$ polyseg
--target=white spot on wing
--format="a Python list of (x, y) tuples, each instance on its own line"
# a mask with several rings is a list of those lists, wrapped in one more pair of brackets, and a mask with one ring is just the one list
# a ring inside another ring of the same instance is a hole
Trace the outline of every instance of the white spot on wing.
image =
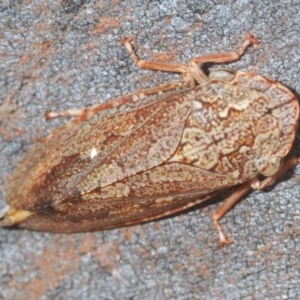
[(93, 159), (98, 153), (97, 149), (96, 148), (92, 148), (90, 154), (90, 158)]

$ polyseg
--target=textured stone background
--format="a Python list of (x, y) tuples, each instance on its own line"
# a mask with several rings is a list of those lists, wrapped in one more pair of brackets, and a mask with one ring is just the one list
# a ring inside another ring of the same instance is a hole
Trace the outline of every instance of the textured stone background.
[[(58, 110), (95, 104), (137, 89), (179, 78), (174, 75), (138, 70), (120, 44), (121, 38), (134, 36), (139, 55), (146, 58), (166, 59), (187, 62), (192, 56), (236, 49), (248, 30), (262, 39), (261, 49), (249, 49), (243, 59), (227, 67), (248, 70), (277, 79), (300, 93), (299, 73), (300, 51), (299, 43), (300, 29), (299, 1), (210, 1), (84, 1), (29, 1), (5, 1), (0, 2), (0, 178), (0, 206), (4, 206), (4, 188), (9, 180), (9, 175), (26, 150), (39, 138), (46, 135), (66, 120), (45, 121), (43, 116), (46, 109)], [(223, 219), (222, 223), (235, 242), (228, 247), (217, 250), (218, 237), (210, 217), (217, 205), (213, 205), (171, 218), (142, 225), (102, 232), (69, 235), (0, 229), (0, 299), (254, 299), (299, 299), (300, 243), (299, 231), (300, 219), (300, 166), (286, 175), (275, 187), (263, 192), (253, 192)], [(294, 150), (299, 156), (299, 139)]]

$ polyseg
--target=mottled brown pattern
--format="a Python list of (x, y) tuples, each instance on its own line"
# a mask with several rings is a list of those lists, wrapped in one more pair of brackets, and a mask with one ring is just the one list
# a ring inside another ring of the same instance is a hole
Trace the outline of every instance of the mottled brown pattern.
[[(14, 215), (15, 211), (25, 211), (32, 214), (21, 220), (2, 221), (2, 225), (14, 225), (39, 230), (67, 232), (98, 230), (146, 221), (173, 214), (204, 201), (224, 189), (245, 182), (245, 191), (252, 186), (257, 175), (272, 176), (280, 171), (281, 163), (292, 147), (299, 114), (299, 106), (295, 95), (279, 83), (255, 74), (214, 69), (208, 77), (191, 63), (190, 67), (176, 64), (176, 70), (185, 74), (187, 83), (168, 84), (119, 98), (86, 111), (77, 119), (55, 131), (41, 143), (35, 145), (25, 156), (12, 176), (11, 183), (7, 190), (7, 203), (11, 209), (10, 214)], [(219, 61), (224, 55), (207, 57), (207, 61)], [(241, 56), (250, 43), (246, 44), (231, 61)], [(195, 62), (206, 62), (205, 58), (195, 58)], [(159, 67), (171, 70), (172, 66), (161, 65)]]

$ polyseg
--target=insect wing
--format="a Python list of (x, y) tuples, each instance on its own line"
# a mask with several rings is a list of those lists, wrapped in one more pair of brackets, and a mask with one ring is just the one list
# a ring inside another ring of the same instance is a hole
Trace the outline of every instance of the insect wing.
[(97, 188), (102, 188), (117, 181), (154, 167), (164, 162), (175, 150), (179, 142), (190, 109), (189, 102), (180, 92), (175, 95), (157, 97), (155, 102), (149, 103), (145, 101), (137, 108), (129, 106), (122, 106), (103, 111), (94, 115), (86, 121), (64, 126), (56, 131), (43, 142), (35, 145), (24, 157), (21, 163), (12, 176), (11, 184), (7, 192), (7, 201), (10, 206), (20, 209), (38, 210), (49, 206), (57, 206), (62, 202), (68, 200), (79, 200), (81, 194), (85, 194)]

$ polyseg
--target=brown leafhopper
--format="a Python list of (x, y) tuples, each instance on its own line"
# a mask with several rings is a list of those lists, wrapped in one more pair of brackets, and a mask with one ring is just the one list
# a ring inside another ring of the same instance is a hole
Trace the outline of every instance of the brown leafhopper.
[[(213, 218), (219, 233), (221, 244), (230, 242), (218, 222), (250, 189), (262, 189), (272, 184), (288, 169), (299, 163), (299, 159), (294, 157), (285, 159), (294, 142), (299, 116), (299, 104), (294, 94), (280, 83), (256, 74), (214, 68), (207, 76), (202, 67), (206, 63), (222, 63), (238, 60), (252, 43), (259, 43), (255, 37), (248, 34), (241, 48), (235, 52), (193, 58), (187, 65), (140, 60), (133, 50), (130, 40), (125, 40), (124, 44), (137, 65), (141, 68), (180, 73), (184, 76), (181, 82), (169, 83), (123, 96), (83, 111), (78, 118), (59, 128), (27, 152), (13, 174), (6, 192), (7, 207), (0, 221), (0, 226), (15, 226), (37, 230), (69, 233), (100, 230), (148, 221), (177, 213), (204, 201), (231, 187), (237, 187), (215, 213)], [(61, 114), (49, 113), (47, 117), (54, 117)], [(257, 175), (263, 175), (265, 179), (259, 180)], [(71, 111), (63, 114), (75, 114)]]

